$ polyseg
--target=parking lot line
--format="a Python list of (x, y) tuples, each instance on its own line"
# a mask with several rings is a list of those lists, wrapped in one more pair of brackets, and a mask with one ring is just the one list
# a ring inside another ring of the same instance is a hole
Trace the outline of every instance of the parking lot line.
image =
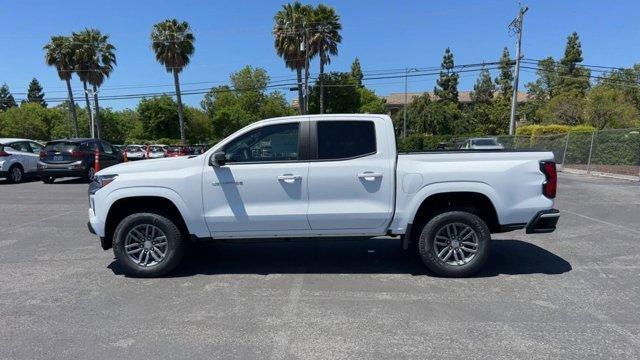
[(81, 211), (77, 210), (72, 210), (65, 212), (38, 219), (38, 220), (31, 221), (13, 226), (7, 227), (0, 227), (0, 231), (7, 232), (25, 227), (26, 226), (32, 225), (38, 223), (54, 218), (66, 215), (73, 213), (81, 213)]
[(597, 222), (611, 226), (623, 229), (633, 233), (638, 234), (640, 235), (640, 231), (624, 226), (625, 225), (615, 224), (610, 222), (595, 218), (589, 216), (574, 212), (569, 210), (563, 209), (562, 212), (571, 214), (580, 217), (593, 221)]

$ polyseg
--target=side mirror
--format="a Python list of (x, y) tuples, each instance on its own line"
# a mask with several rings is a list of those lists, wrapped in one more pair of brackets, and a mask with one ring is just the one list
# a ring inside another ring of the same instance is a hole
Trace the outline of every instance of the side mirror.
[(210, 165), (220, 167), (225, 165), (226, 161), (226, 157), (224, 152), (215, 152), (210, 159)]

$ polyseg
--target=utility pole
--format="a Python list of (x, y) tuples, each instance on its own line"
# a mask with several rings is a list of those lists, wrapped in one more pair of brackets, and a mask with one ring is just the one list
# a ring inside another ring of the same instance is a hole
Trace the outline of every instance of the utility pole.
[(526, 6), (521, 6), (517, 17), (510, 23), (509, 28), (510, 32), (516, 35), (516, 50), (515, 69), (513, 90), (509, 128), (509, 135), (515, 135), (516, 122), (515, 118), (517, 109), (517, 101), (518, 87), (521, 53), (521, 48), (523, 24), (523, 17), (529, 8)]

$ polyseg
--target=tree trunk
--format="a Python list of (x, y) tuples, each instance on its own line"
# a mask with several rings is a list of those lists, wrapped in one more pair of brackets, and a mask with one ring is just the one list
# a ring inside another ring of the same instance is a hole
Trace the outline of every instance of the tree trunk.
[(319, 100), (320, 114), (324, 114), (324, 66), (323, 55), (321, 52), (320, 57), (320, 63), (319, 84), (320, 91), (319, 95)]
[(69, 97), (69, 110), (71, 118), (73, 122), (74, 132), (74, 137), (78, 138), (78, 125), (77, 116), (74, 99), (70, 82), (70, 79), (65, 79), (66, 83)]
[(85, 97), (86, 107), (88, 115), (90, 131), (90, 136), (92, 136), (94, 131), (92, 119), (92, 114), (91, 109), (88, 92), (88, 89), (86, 81), (83, 81), (84, 95)]
[(299, 113), (303, 115), (304, 104), (302, 88), (302, 71), (301, 67), (296, 69), (298, 92), (298, 99)]
[(184, 122), (184, 113), (180, 90), (179, 81), (179, 77), (178, 72), (174, 69), (173, 71), (177, 102), (178, 106), (179, 124), (181, 141), (182, 145), (186, 145), (186, 140)]
[(101, 124), (99, 114), (98, 93), (97, 88), (94, 84), (93, 87), (94, 106), (94, 110), (95, 118), (94, 118), (96, 129), (96, 136), (99, 140), (101, 137)]

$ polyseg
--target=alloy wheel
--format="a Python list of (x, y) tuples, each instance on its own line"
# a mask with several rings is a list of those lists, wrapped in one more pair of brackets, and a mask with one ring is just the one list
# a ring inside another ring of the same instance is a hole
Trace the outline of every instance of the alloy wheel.
[(154, 266), (162, 262), (166, 257), (168, 249), (168, 244), (166, 234), (157, 226), (149, 224), (140, 224), (129, 230), (125, 238), (124, 249), (128, 257), (139, 266), (144, 267), (149, 267)]
[(435, 252), (438, 258), (445, 263), (450, 265), (459, 266), (469, 263), (477, 255), (479, 248), (479, 243), (478, 236), (474, 230), (468, 225), (461, 223), (450, 223), (442, 226), (436, 233), (433, 244)]

